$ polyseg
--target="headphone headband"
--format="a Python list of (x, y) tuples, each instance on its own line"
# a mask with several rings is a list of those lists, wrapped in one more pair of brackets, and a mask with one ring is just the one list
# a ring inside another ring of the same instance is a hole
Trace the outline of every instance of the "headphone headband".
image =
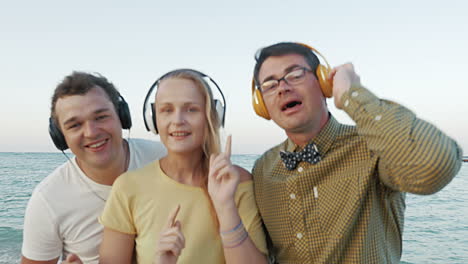
[[(222, 102), (216, 99), (211, 98), (214, 107), (218, 115), (220, 121), (220, 125), (224, 127), (226, 108), (226, 102), (225, 97), (222, 91), (216, 82), (209, 76), (199, 71), (193, 69), (185, 68), (181, 68), (166, 73), (156, 80), (151, 86), (145, 97), (143, 108), (143, 117), (145, 126), (147, 131), (151, 131), (155, 134), (158, 134), (158, 132), (155, 118), (156, 114), (154, 110), (154, 103), (149, 103), (149, 99), (153, 93), (154, 90), (159, 86), (160, 82), (168, 76), (179, 73), (190, 72), (195, 74), (202, 78), (207, 78), (217, 89), (222, 98)], [(209, 84), (208, 85), (211, 90), (213, 94), (213, 90)]]
[(325, 63), (327, 68), (331, 69), (331, 68), (328, 62), (324, 56), (316, 49), (313, 47), (306, 44), (297, 42), (296, 44), (298, 44), (309, 49), (322, 58)]

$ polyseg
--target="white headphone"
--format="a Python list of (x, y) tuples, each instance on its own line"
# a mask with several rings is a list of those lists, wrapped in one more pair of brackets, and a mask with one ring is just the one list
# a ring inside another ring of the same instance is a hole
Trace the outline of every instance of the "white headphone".
[[(224, 95), (220, 88), (217, 84), (212, 78), (205, 74), (196, 70), (190, 69), (179, 69), (168, 72), (156, 80), (150, 88), (145, 98), (143, 109), (143, 117), (145, 126), (147, 130), (153, 132), (154, 134), (158, 134), (158, 132), (155, 118), (156, 114), (154, 108), (154, 103), (150, 103), (149, 99), (151, 95), (156, 88), (156, 91), (159, 84), (161, 80), (170, 75), (183, 72), (190, 72), (195, 74), (203, 79), (207, 79), (215, 85), (221, 96), (222, 102), (220, 100), (211, 98), (217, 114), (220, 121), (221, 126), (224, 126), (226, 107), (226, 103)], [(209, 87), (213, 91), (214, 90)]]

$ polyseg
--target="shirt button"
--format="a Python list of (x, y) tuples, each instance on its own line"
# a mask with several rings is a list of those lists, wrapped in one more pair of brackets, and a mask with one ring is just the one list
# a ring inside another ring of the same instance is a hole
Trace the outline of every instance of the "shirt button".
[(303, 172), (303, 168), (301, 167), (299, 167), (298, 170), (298, 172)]
[(290, 196), (291, 199), (295, 199), (296, 197), (297, 196), (293, 193), (291, 193)]
[(296, 237), (299, 239), (301, 239), (303, 236), (303, 234), (301, 233), (297, 233)]
[(360, 94), (359, 93), (355, 91), (354, 92), (353, 91), (351, 95), (352, 97), (356, 97)]
[(382, 116), (381, 115), (377, 115), (375, 118), (376, 122), (377, 121), (381, 120)]
[(349, 104), (349, 100), (346, 100), (344, 104), (344, 105), (346, 108)]

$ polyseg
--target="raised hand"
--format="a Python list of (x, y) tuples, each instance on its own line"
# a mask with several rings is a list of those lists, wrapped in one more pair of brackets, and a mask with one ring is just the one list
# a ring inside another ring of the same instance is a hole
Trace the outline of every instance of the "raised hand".
[(180, 204), (169, 214), (165, 228), (161, 231), (160, 238), (157, 245), (156, 252), (156, 256), (154, 262), (156, 264), (175, 264), (182, 251), (185, 246), (185, 238), (181, 230), (181, 225), (180, 221), (176, 220), (177, 215), (180, 209)]
[(343, 109), (343, 102), (341, 102), (342, 95), (349, 90), (351, 86), (355, 85), (360, 86), (360, 77), (355, 73), (354, 67), (352, 63), (347, 63), (334, 68), (330, 73), (329, 79), (333, 80), (333, 94), (335, 106), (339, 109)]
[(210, 166), (208, 180), (208, 191), (217, 212), (222, 208), (228, 206), (235, 206), (234, 197), (237, 187), (240, 181), (240, 175), (238, 169), (232, 164), (230, 159), (231, 155), (231, 136), (228, 136), (224, 152), (217, 155), (211, 155), (210, 160)]

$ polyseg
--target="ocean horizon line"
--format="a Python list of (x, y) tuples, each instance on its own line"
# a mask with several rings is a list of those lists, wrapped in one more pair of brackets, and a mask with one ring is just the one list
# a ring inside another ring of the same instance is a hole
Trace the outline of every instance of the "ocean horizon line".
[[(35, 154), (42, 154), (40, 153), (49, 154), (64, 154), (62, 153), (74, 155), (71, 151), (60, 152), (54, 151), (0, 151), (0, 154), (4, 153), (7, 154), (17, 153), (20, 154), (26, 154), (30, 153)], [(237, 155), (256, 156), (264, 154), (262, 153), (257, 153), (259, 154), (251, 153), (234, 153), (231, 155)], [(468, 159), (468, 156), (467, 157)]]
[[(61, 154), (66, 153), (64, 154), (69, 154), (73, 155), (74, 154), (70, 151), (61, 152), (53, 151), (0, 151), (0, 155), (2, 153), (10, 154), (11, 153), (17, 153), (24, 154), (31, 153), (38, 154), (42, 153), (47, 154), (52, 154), (56, 153), (57, 154)], [(235, 153), (231, 155), (237, 155), (256, 156), (264, 154), (262, 153)], [(468, 159), (468, 155), (462, 155), (462, 158), (463, 160)]]

